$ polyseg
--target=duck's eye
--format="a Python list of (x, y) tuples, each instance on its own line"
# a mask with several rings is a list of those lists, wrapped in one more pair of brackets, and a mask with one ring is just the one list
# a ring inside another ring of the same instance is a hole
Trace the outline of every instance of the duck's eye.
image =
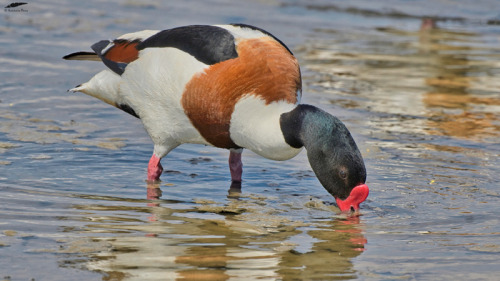
[(340, 179), (341, 178), (345, 180), (347, 177), (347, 171), (345, 169), (341, 169), (339, 172)]

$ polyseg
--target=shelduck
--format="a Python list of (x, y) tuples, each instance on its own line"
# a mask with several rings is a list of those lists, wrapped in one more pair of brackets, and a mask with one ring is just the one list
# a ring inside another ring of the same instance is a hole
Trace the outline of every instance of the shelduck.
[(83, 93), (95, 97), (140, 119), (154, 144), (153, 154), (149, 162), (147, 180), (158, 181), (163, 170), (160, 160), (176, 147), (184, 143), (204, 144), (230, 150), (229, 163), (232, 182), (242, 182), (241, 152), (246, 148), (266, 158), (277, 160), (286, 160), (295, 156), (305, 147), (311, 166), (320, 182), (330, 194), (334, 196), (341, 211), (358, 210), (359, 204), (367, 198), (369, 190), (366, 184), (366, 171), (360, 151), (347, 128), (339, 119), (312, 105), (300, 104), (301, 94), (301, 74), (297, 60), (285, 44), (265, 30), (245, 24), (224, 25), (192, 25), (163, 30), (146, 30), (126, 34), (113, 40), (102, 40), (91, 46), (93, 52), (76, 52), (62, 58), (69, 60), (89, 60), (102, 61), (108, 68), (98, 73), (87, 82), (77, 86), (69, 91)]

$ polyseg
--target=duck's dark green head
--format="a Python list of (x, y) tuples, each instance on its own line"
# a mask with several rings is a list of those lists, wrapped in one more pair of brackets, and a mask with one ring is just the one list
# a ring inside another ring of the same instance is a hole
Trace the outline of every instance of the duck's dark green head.
[(359, 204), (368, 197), (368, 188), (365, 184), (366, 178), (366, 169), (360, 152), (350, 133), (343, 123), (337, 118), (324, 111), (309, 105), (299, 105), (292, 111), (282, 115), (280, 120), (283, 133), (288, 144), (294, 147), (305, 147), (310, 164), (318, 179), (328, 192), (333, 195), (342, 211), (359, 210)]

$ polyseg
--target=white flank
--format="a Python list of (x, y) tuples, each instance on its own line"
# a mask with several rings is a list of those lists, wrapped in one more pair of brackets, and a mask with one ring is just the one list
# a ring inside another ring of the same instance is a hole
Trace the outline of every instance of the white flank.
[(141, 118), (145, 127), (155, 144), (155, 154), (161, 158), (172, 149), (181, 143), (191, 143), (208, 144), (194, 127), (186, 115), (181, 104), (181, 100), (186, 84), (191, 80), (193, 76), (202, 73), (207, 66), (197, 60), (192, 56), (176, 48), (148, 48), (141, 51), (139, 59), (130, 63), (122, 76), (123, 81), (119, 92), (126, 104), (130, 105)]
[(254, 95), (246, 95), (237, 102), (231, 119), (230, 132), (231, 137), (236, 144), (240, 146), (248, 149), (266, 158), (277, 160), (286, 160), (292, 158), (298, 154), (301, 150), (289, 146), (285, 141), (280, 124), (280, 118), (281, 114), (291, 111), (297, 105), (288, 103), (284, 101), (274, 102), (266, 105), (265, 101)]

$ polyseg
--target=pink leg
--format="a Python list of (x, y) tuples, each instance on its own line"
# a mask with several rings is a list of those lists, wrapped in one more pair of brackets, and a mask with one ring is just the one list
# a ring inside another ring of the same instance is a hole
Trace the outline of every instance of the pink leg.
[(242, 180), (242, 170), (243, 166), (241, 160), (242, 150), (230, 150), (229, 161), (229, 165), (231, 176), (232, 182), (241, 182)]
[(159, 181), (161, 175), (163, 171), (163, 168), (160, 162), (161, 158), (158, 157), (154, 154), (153, 154), (149, 162), (148, 167), (148, 181)]

